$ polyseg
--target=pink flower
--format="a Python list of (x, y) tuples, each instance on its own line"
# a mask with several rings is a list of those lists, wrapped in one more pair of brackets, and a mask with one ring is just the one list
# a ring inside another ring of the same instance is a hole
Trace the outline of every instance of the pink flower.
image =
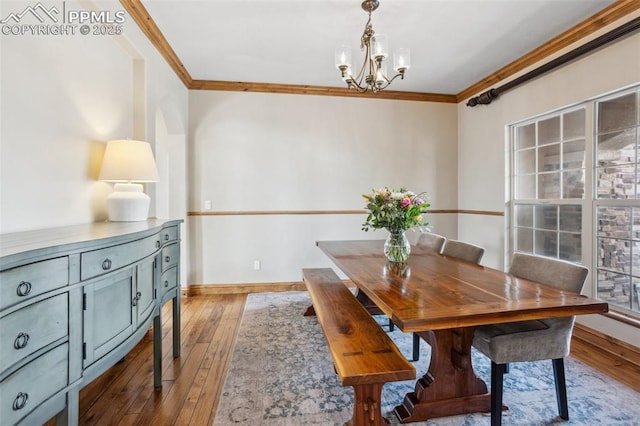
[(403, 198), (400, 203), (402, 206), (403, 207), (407, 207), (411, 205), (412, 203), (410, 199), (408, 198)]

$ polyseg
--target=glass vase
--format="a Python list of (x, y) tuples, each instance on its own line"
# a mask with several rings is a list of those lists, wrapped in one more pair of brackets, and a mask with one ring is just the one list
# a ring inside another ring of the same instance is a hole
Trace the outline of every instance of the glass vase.
[(393, 230), (389, 230), (389, 234), (384, 244), (384, 253), (388, 260), (393, 263), (407, 263), (411, 249), (409, 242), (405, 235), (405, 230), (401, 230), (397, 231)]

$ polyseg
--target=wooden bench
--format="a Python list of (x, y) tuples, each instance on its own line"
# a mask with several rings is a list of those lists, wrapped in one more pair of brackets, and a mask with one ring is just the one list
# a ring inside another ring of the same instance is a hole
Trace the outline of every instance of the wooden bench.
[(347, 425), (386, 425), (386, 420), (381, 415), (381, 397), (383, 384), (388, 382), (415, 379), (416, 375), (415, 367), (405, 359), (395, 344), (333, 271), (330, 267), (329, 268), (303, 269), (304, 282), (310, 294), (317, 318), (322, 328), (338, 375), (343, 386), (353, 386), (355, 393), (355, 401), (353, 415)]

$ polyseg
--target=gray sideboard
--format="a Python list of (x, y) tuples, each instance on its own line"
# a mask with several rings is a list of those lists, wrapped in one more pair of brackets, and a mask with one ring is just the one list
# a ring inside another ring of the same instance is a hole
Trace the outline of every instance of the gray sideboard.
[(149, 220), (141, 222), (105, 222), (12, 233), (0, 235), (0, 425), (41, 424), (55, 416), (58, 424), (74, 425), (78, 423), (79, 393), (82, 388), (120, 360), (141, 340), (153, 323), (154, 386), (161, 386), (162, 352), (161, 307), (172, 299), (173, 329), (173, 357), (180, 357), (180, 228), (182, 220)]

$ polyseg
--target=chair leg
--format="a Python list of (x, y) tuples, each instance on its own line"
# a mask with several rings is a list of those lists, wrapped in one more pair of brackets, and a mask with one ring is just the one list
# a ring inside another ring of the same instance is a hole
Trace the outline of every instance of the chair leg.
[(508, 364), (497, 364), (492, 361), (491, 366), (491, 426), (500, 426), (502, 417), (502, 408), (503, 386), (503, 375), (505, 374)]
[(419, 360), (420, 352), (420, 336), (416, 333), (412, 333), (413, 337), (413, 357), (412, 361), (417, 361)]
[(559, 414), (562, 419), (567, 420), (569, 419), (566, 385), (565, 372), (563, 358), (552, 359), (555, 382), (557, 402)]
[(389, 317), (388, 323), (389, 331), (392, 332), (394, 331), (395, 327), (395, 325), (391, 319)]

